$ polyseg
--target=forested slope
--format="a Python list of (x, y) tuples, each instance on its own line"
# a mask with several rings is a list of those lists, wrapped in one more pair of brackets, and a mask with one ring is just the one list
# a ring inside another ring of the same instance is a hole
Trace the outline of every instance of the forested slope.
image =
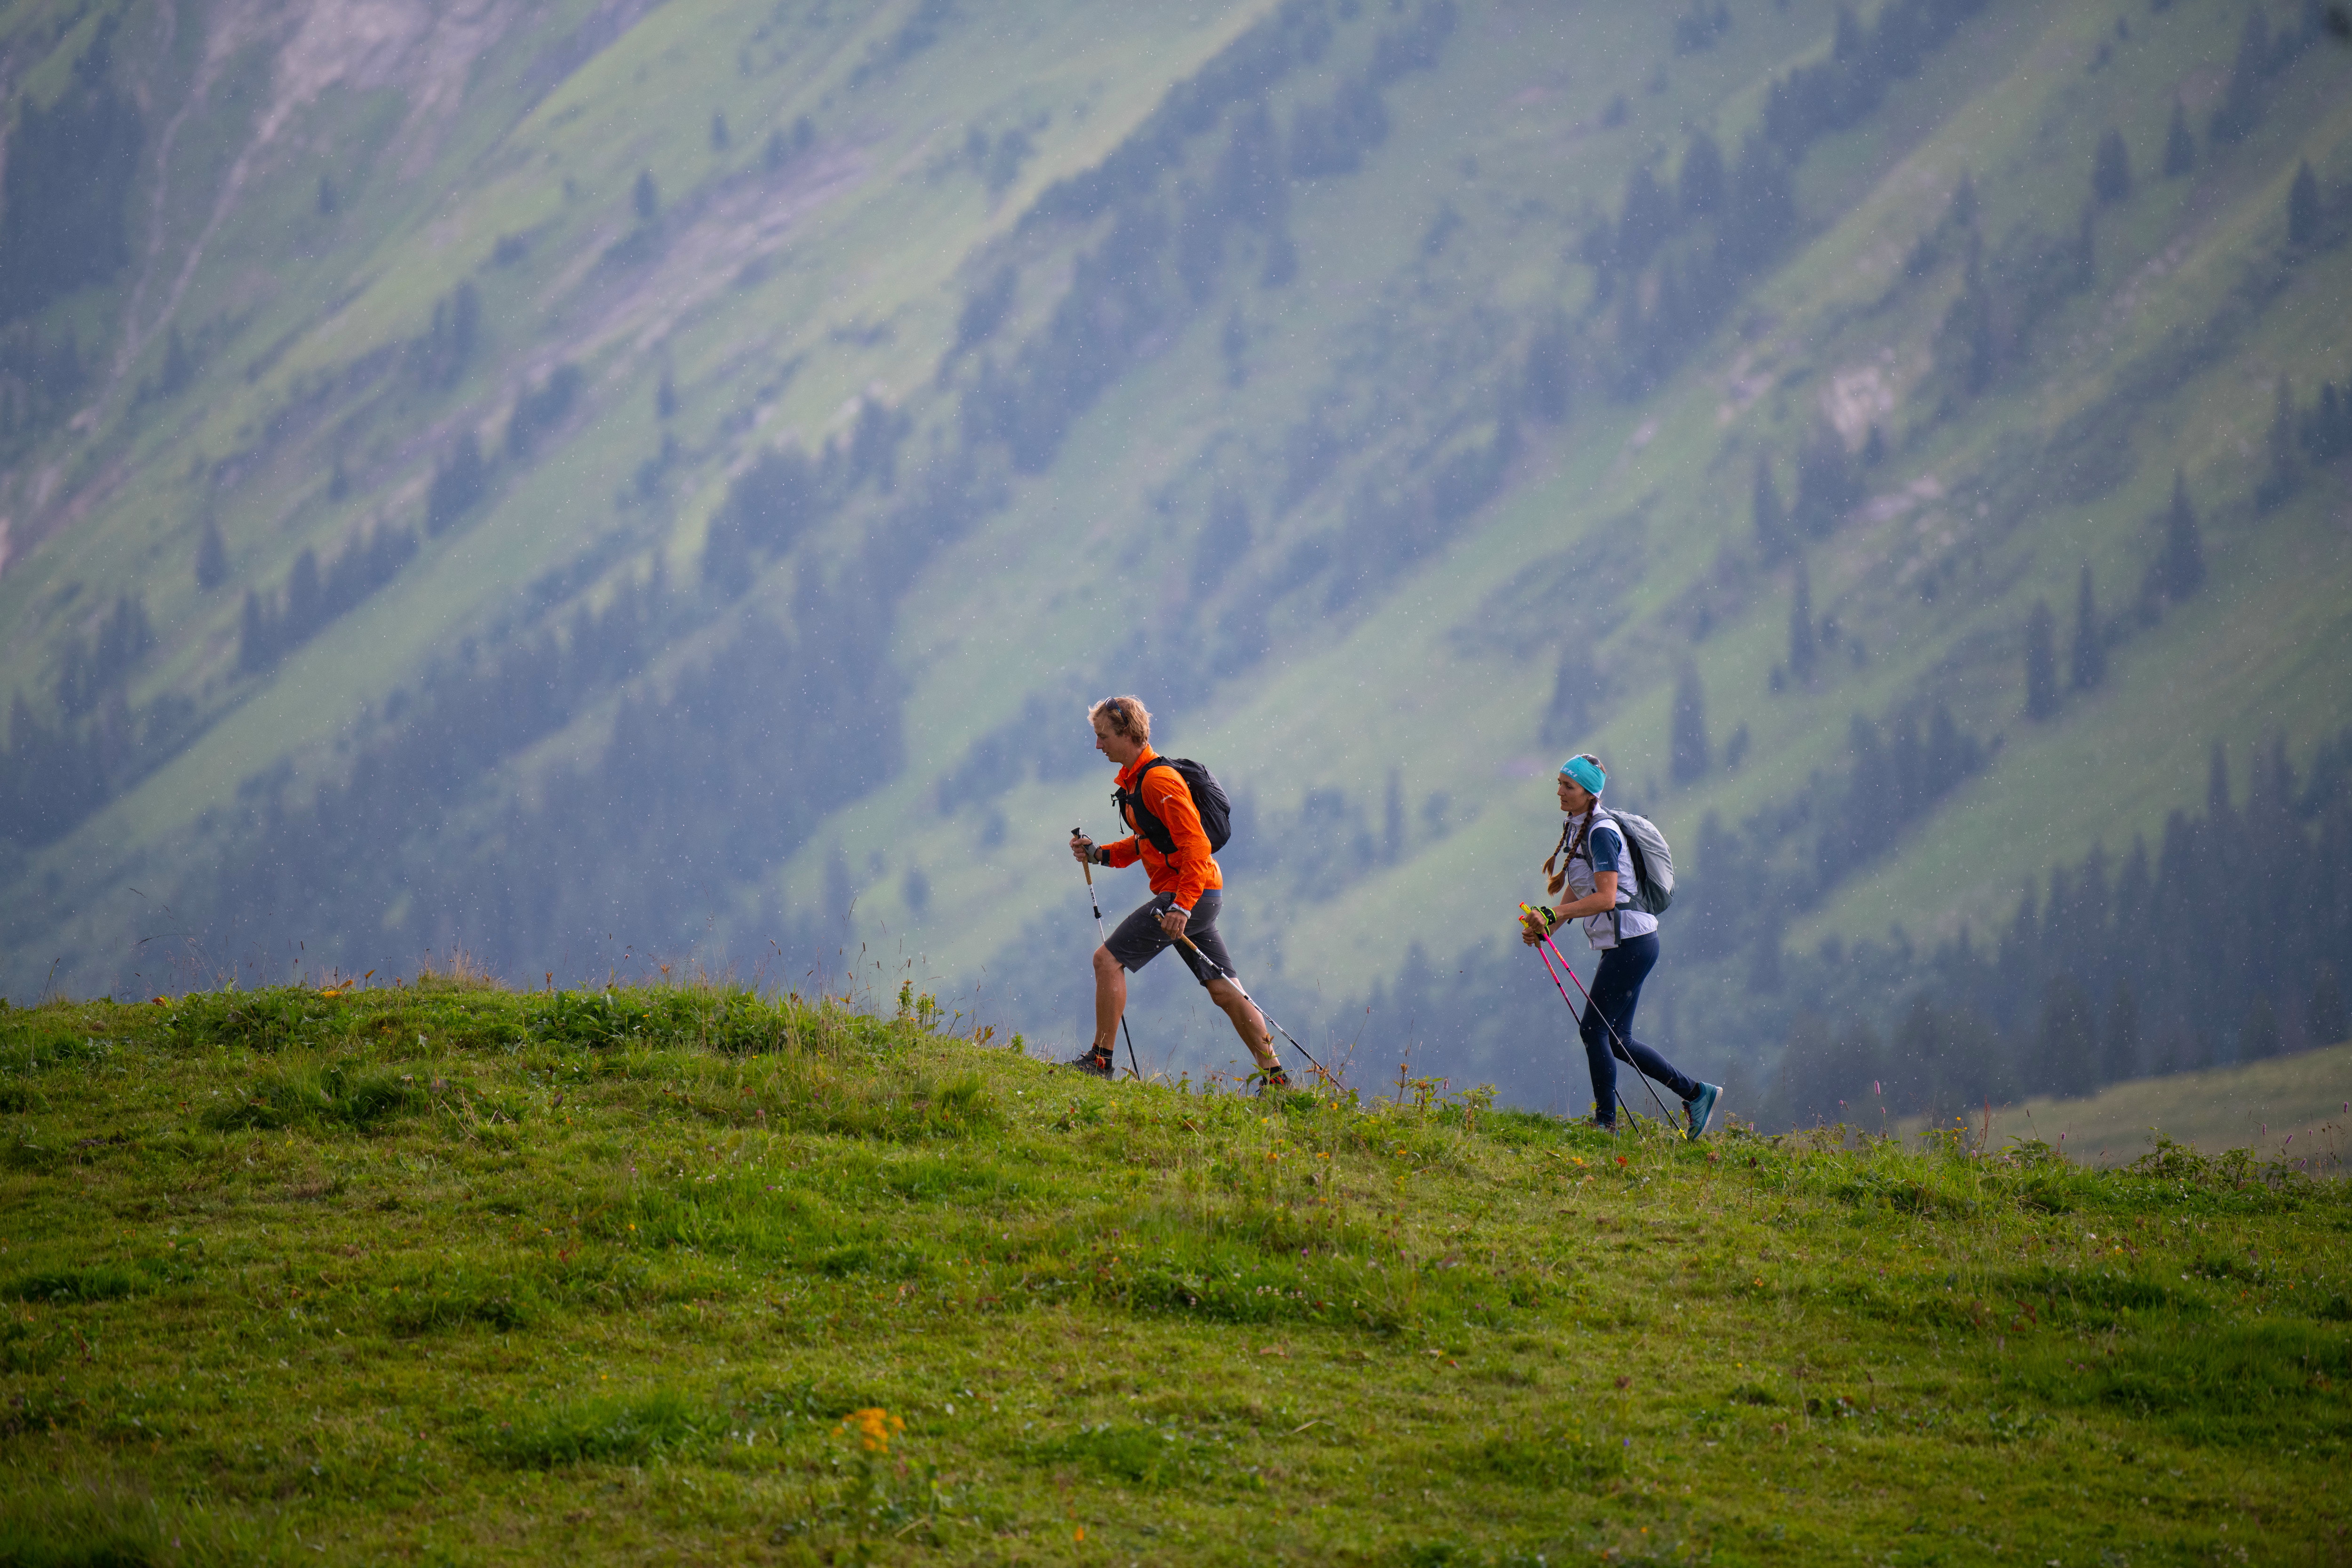
[[(1646, 1031), (1786, 1116), (1835, 1103), (1864, 1068), (1916, 1097), (2052, 1091), (2341, 1034), (2347, 529), (2352, 352), (2341, 306), (2352, 220), (2352, 53), (2325, 6), (2106, 8), (1947, 0), (1687, 10), (1292, 1), (1186, 12), (1029, 5), (1013, 21), (934, 0), (870, 10), (614, 3), (525, 8), (16, 7), (0, 47), (7, 122), (0, 670), (14, 695), (0, 783), (8, 987), (124, 990), (465, 947), (515, 977), (682, 958), (873, 984), (910, 964), (1057, 1046), (1080, 1011), (1091, 926), (1058, 838), (1107, 822), (1080, 703), (1131, 688), (1238, 792), (1231, 936), (1269, 1001), (1337, 1046), (1566, 1104), (1553, 994), (1500, 933), (1545, 847), (1553, 753), (1590, 748), (1675, 836), (1686, 872)], [(2257, 913), (2204, 947), (2188, 879), (2251, 841)], [(1225, 1047), (1160, 979), (1138, 992), (1171, 1064)]]

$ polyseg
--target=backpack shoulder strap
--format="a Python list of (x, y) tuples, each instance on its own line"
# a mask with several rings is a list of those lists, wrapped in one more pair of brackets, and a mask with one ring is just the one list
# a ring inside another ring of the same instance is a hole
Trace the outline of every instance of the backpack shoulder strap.
[(1161, 754), (1155, 754), (1136, 773), (1131, 789), (1118, 793), (1133, 812), (1137, 826), (1163, 856), (1174, 853), (1172, 835), (1156, 813), (1152, 812), (1143, 799), (1143, 783), (1153, 768), (1165, 766), (1176, 772), (1171, 759)]
[(1631, 862), (1634, 889), (1627, 889), (1623, 874), (1619, 875), (1618, 900), (1609, 911), (1613, 939), (1622, 944), (1622, 915), (1633, 900), (1642, 879), (1642, 864), (1633, 838), (1615, 815), (1595, 802), (1585, 830), (1588, 861), (1591, 856), (1590, 842), (1593, 830), (1605, 824), (1619, 836), (1622, 849)]
[(1629, 830), (1615, 814), (1596, 805), (1587, 830), (1588, 841), (1591, 830), (1605, 823), (1616, 832), (1634, 879), (1634, 888), (1625, 888), (1622, 877), (1620, 889), (1629, 902), (1638, 896), (1638, 889), (1648, 881), (1646, 859), (1640, 847), (1638, 836)]

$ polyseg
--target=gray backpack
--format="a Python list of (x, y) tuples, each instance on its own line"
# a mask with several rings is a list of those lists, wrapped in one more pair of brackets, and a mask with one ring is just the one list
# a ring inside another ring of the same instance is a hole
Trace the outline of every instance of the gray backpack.
[(1630, 903), (1620, 907), (1654, 916), (1664, 913), (1673, 900), (1675, 880), (1672, 852), (1660, 829), (1650, 820), (1634, 813), (1596, 808), (1596, 817), (1610, 821), (1619, 827), (1633, 862), (1634, 879)]

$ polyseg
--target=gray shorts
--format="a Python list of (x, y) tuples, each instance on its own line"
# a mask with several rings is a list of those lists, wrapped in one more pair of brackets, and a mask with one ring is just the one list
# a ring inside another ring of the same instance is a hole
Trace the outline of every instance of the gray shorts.
[(1234, 970), (1216, 926), (1223, 898), (1219, 889), (1204, 892), (1191, 911), (1184, 933), (1217, 968), (1212, 970), (1189, 948), (1176, 943), (1160, 926), (1160, 918), (1174, 904), (1173, 893), (1160, 893), (1130, 913), (1110, 935), (1104, 946), (1127, 972), (1136, 972), (1171, 945), (1203, 986)]

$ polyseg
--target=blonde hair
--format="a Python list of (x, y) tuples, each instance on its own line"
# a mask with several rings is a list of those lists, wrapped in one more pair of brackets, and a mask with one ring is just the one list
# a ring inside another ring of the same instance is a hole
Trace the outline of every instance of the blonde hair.
[(1116, 733), (1139, 742), (1149, 742), (1150, 728), (1150, 715), (1139, 698), (1130, 695), (1109, 698), (1095, 703), (1089, 710), (1089, 721), (1106, 721)]

